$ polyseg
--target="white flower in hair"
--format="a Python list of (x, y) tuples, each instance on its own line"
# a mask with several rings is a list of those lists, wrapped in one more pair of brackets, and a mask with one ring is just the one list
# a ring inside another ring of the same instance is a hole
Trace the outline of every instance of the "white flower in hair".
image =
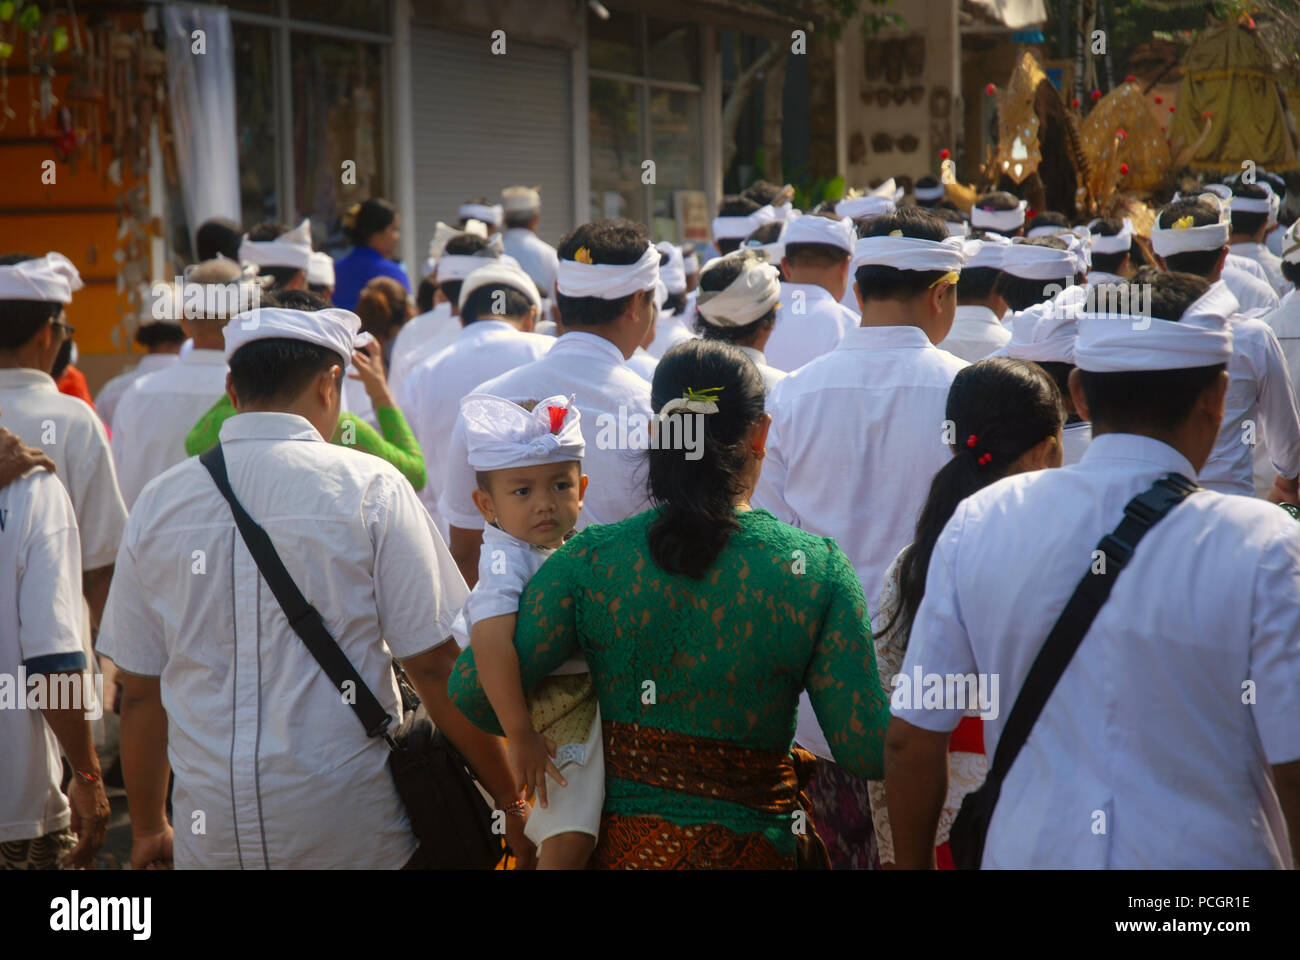
[(723, 387), (711, 387), (697, 390), (690, 388), (685, 389), (682, 397), (672, 399), (666, 402), (661, 409), (660, 414), (661, 419), (678, 410), (702, 414), (712, 414), (720, 411), (716, 401)]

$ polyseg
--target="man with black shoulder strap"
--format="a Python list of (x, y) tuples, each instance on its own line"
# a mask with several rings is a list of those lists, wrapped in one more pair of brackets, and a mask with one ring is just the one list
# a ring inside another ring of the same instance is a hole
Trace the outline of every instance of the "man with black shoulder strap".
[[(391, 734), (403, 715), (391, 660), (399, 660), (436, 725), (457, 746), (506, 815), (506, 835), (523, 861), (532, 847), (521, 834), (527, 811), (509, 773), (503, 740), (480, 733), (449, 703), (446, 678), (458, 652), (449, 627), (469, 592), (431, 519), (402, 475), (380, 458), (325, 442), (338, 422), (341, 379), (359, 341), (357, 316), (340, 308), (311, 311), (266, 307), (235, 316), (224, 329), (229, 393), (237, 411), (221, 428), (222, 476), (246, 516), (266, 533), (282, 565), (280, 576), (251, 553), (230, 505), (204, 463), (192, 457), (146, 484), (131, 514), (101, 632), (101, 646), (123, 672), (122, 758), (133, 829), (132, 867), (246, 868), (396, 868), (424, 862), (389, 765), (390, 745), (377, 726), (358, 717), (391, 715)], [(320, 615), (317, 647), (336, 644), (333, 673), (357, 679), (335, 683), (299, 631), (308, 618), (282, 610), (286, 577)], [(169, 769), (175, 771), (172, 829), (164, 812)]]
[[(1300, 841), (1300, 588), (1300, 539), (1293, 519), (1270, 503), (1186, 487), (1212, 452), (1222, 419), (1232, 328), (1199, 276), (1145, 272), (1136, 279), (1151, 285), (1150, 316), (1082, 313), (1070, 388), (1075, 404), (1093, 423), (1094, 441), (1076, 466), (1006, 477), (963, 501), (937, 541), (902, 671), (907, 676), (975, 675), (1002, 696), (985, 715), (984, 740), (996, 759), (1003, 736), (1014, 747), (1016, 725), (1028, 731), (1004, 772), (978, 863), (986, 868), (1287, 868), (1295, 862)], [(962, 716), (964, 704), (896, 700), (885, 746), (886, 783), (898, 865), (933, 867), (935, 828), (945, 799), (948, 737)], [(1024, 692), (1042, 699), (1041, 712), (1025, 723)]]

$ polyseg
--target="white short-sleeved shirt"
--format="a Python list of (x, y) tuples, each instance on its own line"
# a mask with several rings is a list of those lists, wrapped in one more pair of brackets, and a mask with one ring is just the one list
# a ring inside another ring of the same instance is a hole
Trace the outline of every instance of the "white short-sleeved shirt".
[[(417, 846), (387, 766), (389, 749), (382, 739), (371, 739), (290, 625), (237, 532), (229, 507), (198, 458), (190, 458), (147, 485), (132, 512), (107, 604), (98, 647), (126, 672), (161, 678), (162, 701), (168, 715), (168, 753), (174, 773), (175, 862), (178, 868), (396, 868), (408, 861)], [(233, 494), (269, 535), (292, 578), (395, 723), (402, 713), (390, 661), (414, 657), (443, 643), (468, 592), (439, 534), (404, 476), (383, 460), (325, 442), (305, 419), (288, 413), (239, 413), (222, 424), (220, 435)], [(197, 837), (188, 828), (193, 811), (205, 811), (207, 834)]]
[(155, 353), (142, 356), (136, 366), (110, 379), (94, 398), (95, 410), (105, 425), (111, 427), (113, 417), (117, 404), (125, 390), (142, 377), (178, 362), (178, 353)]
[[(493, 394), (513, 401), (538, 400), (555, 395), (574, 395), (585, 445), (584, 471), (590, 479), (577, 527), (617, 522), (648, 509), (645, 451), (630, 444), (641, 441), (635, 425), (650, 423), (650, 385), (627, 366), (619, 348), (603, 337), (583, 331), (570, 331), (555, 340), (547, 355), (477, 386), (472, 392)], [(450, 525), (464, 529), (483, 529), (484, 523), (471, 497), (476, 487), (474, 470), (469, 466), (463, 422), (458, 416), (447, 455), (446, 483), (439, 500), (439, 516)]]
[(772, 367), (767, 363), (765, 351), (747, 346), (738, 346), (740, 351), (750, 358), (759, 371), (764, 381), (765, 394), (769, 396), (778, 383), (787, 376), (786, 372)]
[[(1266, 279), (1228, 263), (1221, 272), (1221, 279), (1237, 299), (1239, 304), (1239, 311), (1245, 316), (1258, 316), (1277, 308), (1280, 300)], [(1258, 265), (1246, 259), (1244, 262), (1259, 270)], [(1230, 260), (1245, 258), (1230, 258)]]
[(389, 386), (400, 405), (403, 399), (404, 380), (419, 362), (454, 342), (461, 329), (459, 318), (453, 314), (451, 304), (444, 300), (435, 305), (430, 311), (417, 315), (402, 326), (394, 340), (390, 351), (388, 377)]
[(1281, 260), (1264, 243), (1238, 242), (1229, 245), (1230, 255), (1243, 257), (1256, 263), (1263, 271), (1270, 286), (1280, 299), (1292, 287), (1281, 272)]
[(555, 287), (556, 273), (558, 269), (558, 257), (556, 248), (542, 240), (531, 230), (524, 228), (507, 228), (503, 234), (503, 243), (506, 254), (514, 258), (522, 269), (529, 275), (538, 289), (539, 297), (550, 297)]
[(0, 671), (11, 679), (16, 700), (0, 709), (0, 819), (0, 842), (32, 839), (70, 826), (70, 807), (60, 787), (63, 769), (58, 741), (39, 709), (26, 709), (29, 684), (18, 683), (24, 669), (32, 674), (84, 670), (86, 662), (82, 639), (81, 562), (76, 520), (69, 496), (53, 474), (36, 469), (0, 489)]
[[(453, 627), (453, 634), (462, 648), (470, 646), (472, 626), (482, 620), (518, 612), (519, 602), (531, 579), (555, 550), (530, 544), (507, 533), (495, 525), (487, 525), (484, 529), (483, 545), (479, 555), (478, 579)], [(590, 672), (583, 655), (577, 654), (555, 670), (553, 675)]]
[(767, 361), (771, 366), (786, 372), (792, 372), (812, 360), (833, 350), (850, 330), (857, 328), (861, 318), (857, 313), (836, 302), (830, 293), (818, 284), (784, 283), (780, 284), (780, 305), (773, 330), (765, 346)]
[[(893, 326), (853, 328), (836, 349), (784, 378), (768, 398), (767, 407), (772, 416), (763, 468), (752, 501), (783, 521), (817, 535), (833, 537), (852, 562), (862, 583), (870, 617), (874, 618), (886, 570), (899, 551), (914, 539), (916, 522), (934, 474), (952, 457), (943, 432), (947, 398), (952, 379), (967, 363), (933, 346), (920, 328)], [(832, 758), (805, 693), (801, 700), (796, 738), (800, 744), (818, 756)]]
[(30, 446), (39, 447), (56, 463), (56, 474), (70, 496), (76, 516), (84, 572), (113, 564), (128, 516), (121, 494), (105, 428), (90, 406), (79, 399), (60, 393), (50, 375), (30, 368), (0, 369), (0, 426), (7, 427)]
[[(1142, 540), (1055, 689), (1007, 777), (986, 839), (984, 868), (1278, 868), (1291, 864), (1286, 826), (1267, 767), (1300, 759), (1300, 539), (1293, 519), (1272, 504), (1207, 491), (1195, 493), (1159, 522)], [(991, 757), (1033, 660), (1089, 564), (1098, 541), (1118, 525), (1127, 502), (1169, 471), (1191, 476), (1191, 464), (1173, 448), (1145, 436), (1108, 434), (1096, 437), (1079, 465), (1007, 477), (961, 502), (937, 543), (903, 667), (904, 674), (981, 674), (998, 678), (998, 715), (984, 720), (985, 752)], [(897, 707), (893, 715), (930, 731), (955, 728), (963, 711)], [(1105, 833), (1093, 828), (1104, 813)]]
[(1011, 332), (990, 308), (980, 305), (958, 305), (955, 311), (953, 324), (947, 336), (937, 347), (971, 363), (984, 359), (1006, 345), (1011, 340)]
[(419, 497), (436, 519), (438, 499), (445, 482), (448, 448), (459, 411), (460, 401), (472, 392), (477, 385), (542, 357), (556, 342), (555, 338), (521, 331), (506, 321), (482, 319), (463, 327), (455, 341), (411, 370), (406, 381), (407, 417), (425, 458), (426, 482)]
[(208, 349), (193, 349), (176, 363), (136, 381), (123, 395), (118, 404), (113, 421), (112, 449), (123, 498), (129, 510), (145, 485), (170, 467), (186, 459), (185, 437), (225, 392), (227, 368), (223, 351)]

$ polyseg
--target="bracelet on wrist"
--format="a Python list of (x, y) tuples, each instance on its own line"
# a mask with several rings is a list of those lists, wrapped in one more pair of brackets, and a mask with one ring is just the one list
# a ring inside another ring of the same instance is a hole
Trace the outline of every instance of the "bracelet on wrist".
[(529, 809), (528, 803), (523, 800), (518, 800), (506, 805), (501, 808), (507, 815), (521, 817), (526, 816)]
[(88, 784), (93, 784), (101, 782), (102, 778), (100, 774), (90, 771), (84, 771), (74, 767), (73, 769), (76, 776), (81, 782)]

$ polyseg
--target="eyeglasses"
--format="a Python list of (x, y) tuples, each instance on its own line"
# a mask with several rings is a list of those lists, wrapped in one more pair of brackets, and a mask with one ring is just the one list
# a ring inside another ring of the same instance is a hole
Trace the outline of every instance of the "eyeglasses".
[(51, 323), (57, 328), (61, 328), (64, 332), (65, 339), (71, 339), (71, 338), (75, 332), (75, 327), (64, 322), (55, 320)]

